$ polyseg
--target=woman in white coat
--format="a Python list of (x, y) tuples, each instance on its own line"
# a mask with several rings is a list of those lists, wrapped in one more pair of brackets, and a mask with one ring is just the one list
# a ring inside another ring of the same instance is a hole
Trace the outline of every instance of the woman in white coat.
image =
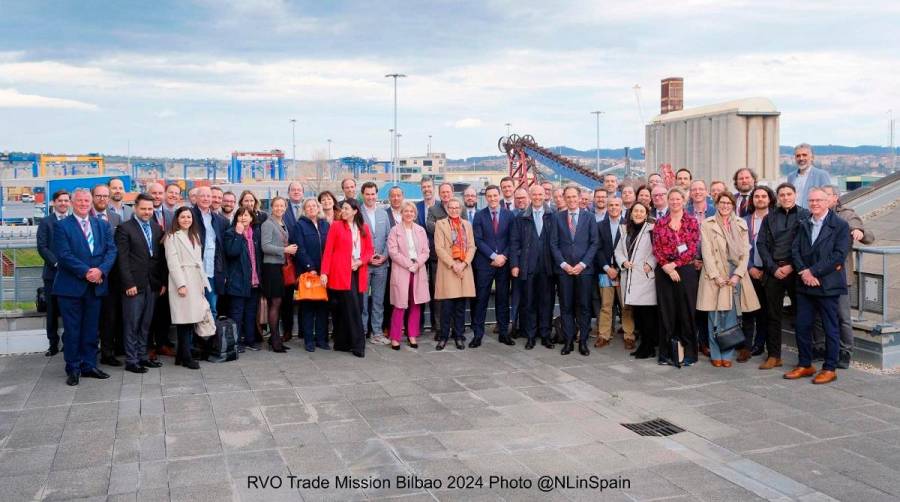
[(632, 307), (637, 330), (640, 334), (640, 345), (631, 355), (639, 359), (655, 357), (656, 347), (658, 343), (658, 314), (655, 283), (655, 271), (657, 263), (653, 253), (651, 234), (654, 225), (648, 220), (649, 208), (641, 202), (635, 202), (628, 214), (628, 220), (624, 226), (624, 238), (620, 238), (615, 250), (616, 263), (621, 264), (621, 274), (620, 291), (623, 297), (619, 299), (625, 304)]
[(212, 288), (203, 270), (202, 252), (199, 234), (189, 207), (182, 207), (176, 210), (173, 218), (174, 222), (165, 235), (164, 244), (169, 272), (168, 285), (171, 322), (176, 325), (177, 335), (177, 352), (174, 364), (191, 369), (199, 369), (199, 364), (191, 356), (191, 342), (195, 325), (202, 321), (210, 307), (205, 297), (204, 291)]

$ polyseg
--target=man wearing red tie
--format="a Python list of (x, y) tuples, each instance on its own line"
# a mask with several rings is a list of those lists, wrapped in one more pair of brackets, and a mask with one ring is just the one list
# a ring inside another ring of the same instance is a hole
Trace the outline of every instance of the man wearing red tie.
[(64, 326), (63, 348), (66, 364), (67, 384), (71, 386), (78, 385), (81, 376), (102, 379), (109, 378), (108, 374), (97, 368), (97, 332), (102, 297), (108, 294), (108, 276), (114, 265), (117, 254), (110, 227), (90, 215), (92, 195), (87, 189), (77, 189), (73, 195), (73, 214), (57, 222), (52, 248), (57, 259), (58, 270), (53, 286), (53, 294), (57, 295)]
[(746, 168), (741, 168), (735, 172), (733, 180), (737, 192), (734, 194), (737, 202), (736, 210), (739, 216), (743, 218), (754, 211), (752, 200), (752, 192), (757, 183), (757, 175), (752, 169)]

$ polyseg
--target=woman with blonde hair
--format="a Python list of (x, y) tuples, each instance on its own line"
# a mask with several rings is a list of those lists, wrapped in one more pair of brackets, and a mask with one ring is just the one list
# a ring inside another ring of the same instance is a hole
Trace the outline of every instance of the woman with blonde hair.
[(399, 350), (404, 326), (404, 318), (409, 312), (406, 329), (409, 347), (418, 348), (417, 339), (419, 332), (419, 321), (421, 313), (421, 305), (430, 301), (428, 276), (425, 266), (430, 255), (426, 230), (416, 223), (417, 209), (414, 203), (406, 201), (401, 207), (401, 221), (392, 228), (388, 236), (388, 253), (391, 259), (390, 298), (393, 309), (391, 316), (390, 335), (391, 345), (394, 350)]
[(460, 350), (464, 350), (464, 326), (466, 305), (475, 295), (474, 275), (471, 266), (476, 250), (472, 225), (465, 218), (461, 218), (461, 202), (454, 197), (445, 204), (449, 217), (437, 221), (435, 225), (434, 241), (435, 251), (438, 260), (436, 276), (435, 299), (441, 301), (442, 308), (441, 323), (441, 335), (435, 350), (443, 350), (450, 336), (451, 325), (456, 348)]

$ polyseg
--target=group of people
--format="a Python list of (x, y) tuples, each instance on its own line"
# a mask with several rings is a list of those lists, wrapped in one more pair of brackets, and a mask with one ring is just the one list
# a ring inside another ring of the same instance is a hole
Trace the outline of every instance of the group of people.
[[(59, 351), (57, 315), (61, 315), (68, 384), (77, 385), (80, 377), (107, 378), (96, 362), (115, 367), (124, 352), (126, 370), (141, 373), (160, 366), (159, 355), (175, 356), (175, 364), (198, 369), (194, 344), (202, 325), (222, 314), (233, 320), (239, 333), (238, 350), (289, 350), (296, 320), (305, 351), (338, 349), (364, 358), (367, 339), (400, 350), (405, 335), (408, 347), (418, 348), (428, 306), (436, 350), (444, 350), (452, 338), (456, 350), (481, 346), (492, 294), (498, 342), (511, 346), (523, 337), (526, 350), (562, 344), (561, 354), (589, 355), (592, 334), (595, 350), (608, 346), (618, 331), (632, 356), (680, 367), (695, 364), (702, 352), (716, 368), (768, 353), (760, 369), (781, 367), (782, 326), (786, 294), (795, 313), (799, 363), (785, 378), (814, 377), (815, 384), (834, 381), (837, 367), (848, 367), (852, 351), (848, 288), (849, 253), (853, 241), (872, 242), (873, 238), (853, 210), (843, 207), (827, 173), (813, 165), (813, 149), (804, 143), (795, 149), (797, 170), (774, 190), (758, 183), (756, 173), (744, 167), (733, 174), (734, 193), (721, 181), (694, 180), (689, 169), (621, 182), (610, 173), (594, 191), (542, 182), (519, 188), (509, 176), (483, 190), (485, 207), (478, 207), (478, 193), (470, 186), (456, 199), (452, 185), (423, 177), (419, 202), (407, 201), (400, 187), (391, 187), (383, 206), (375, 183), (344, 179), (341, 200), (327, 190), (306, 200), (301, 183), (290, 183), (287, 198), (275, 197), (266, 213), (251, 190), (238, 195), (213, 187), (194, 187), (183, 202), (179, 185), (150, 184), (130, 208), (122, 203), (122, 181), (53, 195), (53, 212), (39, 224), (38, 248), (45, 261), (44, 280), (50, 298), (47, 323), (50, 357)], [(328, 299), (294, 301), (297, 284), (285, 276), (286, 268), (326, 288)], [(466, 311), (473, 336), (465, 343)], [(174, 347), (168, 333), (173, 324), (177, 335)], [(818, 375), (812, 361), (825, 359)]]

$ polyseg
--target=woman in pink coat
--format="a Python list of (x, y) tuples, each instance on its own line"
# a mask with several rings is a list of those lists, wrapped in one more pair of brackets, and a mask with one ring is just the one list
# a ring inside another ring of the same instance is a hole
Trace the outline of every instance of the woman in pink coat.
[(427, 273), (425, 266), (429, 257), (429, 246), (425, 229), (416, 223), (417, 211), (415, 204), (406, 201), (401, 208), (401, 223), (394, 226), (388, 236), (388, 250), (391, 261), (390, 296), (393, 307), (390, 330), (391, 347), (395, 350), (399, 350), (404, 326), (404, 317), (408, 309), (409, 313), (406, 329), (410, 347), (417, 348), (417, 341), (422, 304), (427, 303), (430, 299)]

